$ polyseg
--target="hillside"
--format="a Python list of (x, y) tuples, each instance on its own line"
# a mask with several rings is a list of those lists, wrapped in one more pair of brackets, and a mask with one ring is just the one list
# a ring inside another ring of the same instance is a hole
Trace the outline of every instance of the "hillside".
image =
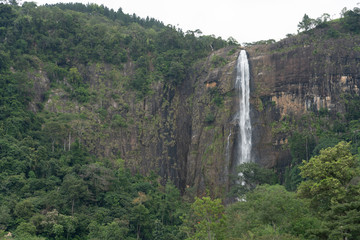
[[(174, 163), (178, 162), (178, 168), (185, 159), (178, 160), (178, 153), (174, 145), (175, 117), (174, 109), (180, 99), (173, 101), (177, 86), (182, 86), (184, 81), (190, 77), (193, 64), (200, 59), (208, 55), (211, 51), (228, 45), (226, 41), (209, 36), (195, 37), (195, 32), (183, 33), (170, 26), (168, 27), (153, 19), (144, 20), (134, 16), (125, 15), (120, 11), (114, 12), (95, 5), (86, 6), (77, 4), (60, 5), (41, 7), (28, 3), (17, 9), (9, 8), (8, 18), (4, 24), (9, 26), (3, 33), (2, 58), (4, 62), (4, 75), (17, 75), (16, 85), (23, 81), (30, 86), (18, 88), (28, 93), (18, 93), (27, 97), (22, 104), (29, 114), (34, 114), (41, 120), (42, 146), (50, 150), (57, 158), (71, 149), (71, 145), (77, 140), (91, 154), (102, 159), (124, 159), (126, 166), (135, 172), (148, 173), (150, 169), (161, 173), (165, 180), (171, 175), (176, 184), (180, 186), (179, 170), (174, 169)], [(11, 124), (6, 124), (6, 128), (12, 128)], [(167, 159), (172, 158), (172, 165)]]
[[(21, 6), (0, 3), (0, 10), (0, 225), (0, 237), (11, 232), (15, 239), (203, 239), (210, 236), (216, 239), (278, 239), (337, 239), (346, 235), (350, 239), (357, 239), (359, 221), (350, 214), (359, 212), (359, 156), (360, 100), (359, 96), (360, 78), (359, 62), (360, 56), (360, 12), (356, 9), (347, 11), (342, 19), (320, 22), (305, 31), (277, 42), (261, 41), (256, 44), (242, 47), (233, 41), (204, 35), (197, 31), (185, 32), (151, 18), (144, 19), (93, 4), (61, 4), (40, 6), (26, 2)], [(240, 166), (243, 175), (238, 175), (235, 147), (239, 130), (234, 120), (237, 99), (234, 88), (236, 59), (242, 48), (247, 50), (251, 72), (251, 115), (253, 130), (252, 164)], [(307, 168), (314, 169), (332, 184), (320, 187), (315, 194), (307, 188), (318, 180)], [(324, 163), (332, 170), (322, 172), (321, 164), (311, 168), (313, 162), (339, 158), (340, 166), (333, 162)], [(346, 231), (336, 227), (343, 220)], [(233, 202), (246, 197), (247, 201)]]

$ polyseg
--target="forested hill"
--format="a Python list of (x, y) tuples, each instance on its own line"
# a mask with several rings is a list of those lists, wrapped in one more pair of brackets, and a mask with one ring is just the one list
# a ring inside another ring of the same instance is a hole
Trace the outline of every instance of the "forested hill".
[[(157, 175), (159, 168), (142, 166), (131, 159), (150, 158), (146, 154), (140, 156), (136, 146), (130, 145), (129, 150), (120, 147), (135, 143), (117, 139), (119, 134), (146, 141), (147, 122), (156, 125), (158, 120), (143, 115), (141, 103), (156, 93), (158, 85), (162, 86), (160, 91), (170, 96), (173, 89), (189, 75), (193, 64), (213, 51), (235, 43), (211, 36), (204, 36), (198, 31), (184, 33), (172, 26), (167, 26), (154, 19), (142, 19), (134, 15), (124, 14), (120, 9), (116, 12), (103, 6), (76, 4), (62, 4), (39, 6), (32, 2), (26, 2), (19, 6), (14, 1), (14, 5), (0, 3), (0, 184), (0, 239), (4, 232), (10, 232), (18, 239), (116, 239), (152, 239), (158, 235), (165, 239), (184, 239), (184, 234), (180, 229), (182, 211), (188, 209), (181, 201), (179, 191), (169, 182), (164, 186), (164, 180)], [(159, 154), (166, 156), (167, 146)], [(125, 153), (130, 156), (126, 159), (122, 159)], [(157, 173), (151, 175), (151, 168)], [(129, 105), (133, 101), (135, 106)]]
[[(160, 87), (170, 98), (176, 86), (188, 78), (193, 64), (213, 51), (234, 43), (210, 36), (199, 36), (199, 31), (185, 33), (171, 26), (166, 26), (153, 19), (142, 19), (122, 13), (121, 9), (115, 12), (102, 6), (75, 4), (60, 4), (48, 6), (37, 6), (33, 3), (26, 2), (21, 7), (1, 4), (1, 48), (0, 53), (2, 78), (7, 80), (2, 82), (2, 134), (13, 136), (15, 142), (30, 137), (57, 159), (70, 150), (72, 145), (78, 140), (80, 145), (85, 147), (92, 155), (114, 159), (121, 157), (125, 158), (147, 158), (151, 156), (137, 156), (137, 146), (131, 146), (127, 149), (122, 149), (114, 142), (120, 142), (117, 132), (122, 136), (141, 135), (139, 128), (149, 128), (142, 122), (141, 104), (158, 93)], [(143, 136), (140, 140), (145, 142), (147, 136)], [(160, 97), (159, 104), (165, 104)], [(42, 171), (35, 166), (34, 171)], [(40, 163), (38, 167), (46, 167)], [(141, 164), (133, 164), (135, 168)], [(130, 154), (135, 156), (125, 157)]]
[[(199, 31), (190, 31), (186, 34), (172, 26), (166, 26), (162, 23), (154, 19), (142, 19), (135, 15), (124, 14), (120, 9), (116, 12), (105, 7), (93, 4), (85, 5), (77, 3), (73, 4), (62, 4), (39, 6), (32, 2), (25, 2), (21, 7), (2, 5), (2, 33), (4, 57), (11, 57), (13, 66), (18, 66), (25, 61), (18, 56), (25, 54), (38, 57), (42, 61), (55, 63), (61, 67), (70, 67), (76, 64), (87, 64), (91, 62), (101, 62), (115, 64), (120, 64), (130, 60), (135, 61), (140, 57), (150, 53), (154, 56), (158, 57), (176, 53), (167, 51), (173, 50), (184, 59), (181, 63), (188, 65), (192, 60), (205, 56), (212, 50), (226, 46), (227, 42), (221, 39), (210, 36), (194, 37)], [(23, 69), (29, 65), (22, 65)]]
[[(234, 88), (235, 66), (240, 47), (235, 40), (202, 35), (200, 30), (185, 32), (151, 18), (142, 18), (94, 4), (83, 5), (78, 3), (38, 6), (32, 2), (25, 2), (20, 6), (12, 0), (0, 2), (0, 239), (144, 239), (280, 239), (357, 239), (360, 235), (359, 144), (360, 108), (358, 67), (360, 9), (348, 10), (342, 19), (322, 23), (315, 27), (312, 19), (304, 18), (300, 27), (304, 32), (278, 42), (262, 41), (247, 47), (253, 76), (251, 102), (255, 138), (264, 138), (256, 145), (265, 150), (262, 159), (288, 156), (279, 164), (274, 160), (267, 170), (254, 163), (240, 165), (237, 173), (234, 147), (238, 130), (233, 121), (235, 95)], [(332, 99), (324, 95), (327, 85), (320, 76), (331, 76)], [(323, 98), (325, 106), (342, 110), (338, 113), (326, 108), (317, 108), (311, 101)], [(293, 72), (302, 70), (294, 59), (300, 59), (308, 71), (299, 78)], [(299, 118), (291, 111), (298, 106), (309, 106)], [(337, 51), (337, 43), (347, 43), (346, 48)], [(298, 86), (304, 86), (304, 91), (297, 91)], [(347, 70), (345, 78), (339, 72)], [(290, 86), (279, 84), (279, 79)], [(289, 92), (296, 85), (295, 93)], [(326, 56), (325, 67), (321, 64)]]

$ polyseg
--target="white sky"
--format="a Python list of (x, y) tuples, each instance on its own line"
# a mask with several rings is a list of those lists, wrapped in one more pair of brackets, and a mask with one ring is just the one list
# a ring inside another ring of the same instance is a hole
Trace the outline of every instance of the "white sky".
[(51, 4), (59, 2), (81, 2), (85, 4), (92, 3), (102, 4), (117, 11), (121, 7), (124, 13), (135, 14), (140, 17), (145, 18), (148, 16), (161, 21), (165, 24), (170, 24), (182, 29), (183, 31), (200, 29), (206, 35), (212, 35), (219, 36), (225, 39), (232, 36), (240, 43), (271, 39), (278, 40), (285, 37), (289, 33), (296, 33), (298, 24), (306, 12), (312, 19), (319, 17), (324, 13), (328, 13), (334, 18), (339, 18), (341, 10), (345, 7), (352, 9), (355, 7), (360, 7), (360, 0), (245, 0), (148, 0), (74, 0), (70, 1), (66, 0), (34, 0), (38, 5), (42, 5), (46, 3)]

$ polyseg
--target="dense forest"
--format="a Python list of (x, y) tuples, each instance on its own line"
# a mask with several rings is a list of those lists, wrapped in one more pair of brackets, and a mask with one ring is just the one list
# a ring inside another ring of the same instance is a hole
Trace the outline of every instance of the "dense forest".
[[(139, 170), (129, 169), (121, 157), (109, 158), (98, 155), (87, 146), (81, 136), (90, 130), (75, 124), (89, 117), (84, 113), (77, 114), (52, 112), (43, 106), (51, 93), (40, 94), (33, 79), (41, 80), (44, 72), (50, 82), (50, 89), (60, 89), (76, 104), (69, 107), (100, 105), (97, 112), (100, 128), (113, 127), (117, 129), (124, 129), (132, 122), (121, 112), (110, 115), (102, 105), (105, 97), (101, 89), (93, 89), (83, 69), (87, 66), (108, 66), (112, 71), (105, 77), (112, 80), (114, 86), (121, 86), (125, 91), (132, 92), (139, 102), (154, 94), (151, 85), (161, 81), (167, 89), (175, 89), (194, 69), (194, 64), (208, 56), (212, 51), (227, 47), (239, 48), (238, 42), (231, 38), (225, 40), (212, 36), (203, 36), (200, 30), (185, 32), (151, 18), (142, 19), (134, 14), (130, 15), (94, 4), (83, 5), (78, 3), (38, 6), (33, 2), (24, 2), (20, 7), (14, 0), (9, 3), (0, 3), (0, 230), (0, 239), (184, 239), (360, 239), (360, 132), (360, 96), (342, 96), (347, 102), (347, 112), (342, 121), (336, 120), (332, 127), (326, 127), (332, 117), (325, 108), (304, 120), (304, 127), (293, 132), (289, 145), (292, 156), (292, 164), (286, 168), (285, 176), (279, 176), (273, 169), (265, 169), (254, 163), (239, 166), (239, 172), (229, 193), (221, 199), (210, 193), (198, 197), (190, 186), (184, 191), (178, 188), (169, 180), (165, 183), (156, 171), (145, 175)], [(306, 14), (299, 26), (302, 34), (311, 34), (315, 31), (327, 29), (326, 37), (337, 38), (360, 34), (360, 8), (345, 11), (342, 18), (332, 21), (326, 18), (310, 19)], [(215, 105), (222, 105), (222, 98), (215, 90), (213, 94)], [(224, 59), (213, 57), (213, 65), (223, 65)], [(306, 122), (318, 131), (307, 131)], [(124, 111), (128, 111), (130, 107), (123, 104)], [(123, 74), (128, 68), (132, 68), (129, 74)], [(272, 44), (272, 40), (259, 43)]]

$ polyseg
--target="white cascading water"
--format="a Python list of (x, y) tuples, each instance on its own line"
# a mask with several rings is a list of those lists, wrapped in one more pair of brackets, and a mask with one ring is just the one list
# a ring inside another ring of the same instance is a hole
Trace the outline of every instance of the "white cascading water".
[(231, 156), (230, 149), (230, 138), (232, 134), (231, 129), (230, 127), (230, 132), (227, 138), (226, 150), (225, 155), (226, 153), (225, 158), (226, 156), (225, 174), (223, 175), (228, 176), (229, 173), (228, 168)]
[(229, 162), (230, 158), (230, 138), (232, 134), (231, 130), (230, 128), (230, 132), (227, 138), (226, 151), (226, 157), (227, 163)]
[(238, 155), (237, 164), (247, 163), (251, 161), (251, 149), (252, 145), (251, 136), (252, 130), (251, 132), (250, 109), (250, 80), (249, 65), (246, 52), (245, 50), (241, 50), (237, 62), (236, 71), (236, 78), (235, 87), (238, 92), (239, 101), (238, 104), (239, 106), (237, 116), (237, 124), (239, 125), (240, 133), (238, 136), (237, 157)]

